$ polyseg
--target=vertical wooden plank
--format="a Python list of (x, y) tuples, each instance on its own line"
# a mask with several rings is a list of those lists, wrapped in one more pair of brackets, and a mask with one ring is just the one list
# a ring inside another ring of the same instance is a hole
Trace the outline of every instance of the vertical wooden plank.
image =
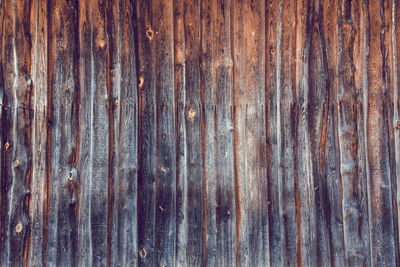
[[(278, 174), (279, 169), (278, 160), (278, 142), (277, 121), (278, 105), (277, 101), (278, 77), (280, 74), (278, 70), (277, 58), (280, 53), (280, 36), (278, 36), (278, 29), (281, 18), (280, 1), (267, 0), (266, 5), (266, 29), (265, 34), (266, 44), (265, 73), (266, 91), (265, 95), (266, 101), (266, 131), (268, 178), (268, 228), (269, 244), (267, 254), (269, 258), (268, 262), (273, 266), (281, 265), (281, 243), (279, 207), (279, 197)], [(296, 212), (296, 217), (298, 216)]]
[(30, 232), (29, 208), (30, 190), (32, 174), (31, 131), (33, 114), (31, 104), (32, 89), (31, 54), (32, 45), (30, 35), (30, 23), (31, 5), (30, 1), (6, 1), (3, 6), (5, 13), (3, 28), (4, 37), (3, 42), (3, 59), (7, 59), (8, 64), (3, 67), (3, 76), (5, 77), (3, 102), (8, 108), (1, 124), (6, 126), (4, 139), (9, 143), (2, 166), (5, 170), (5, 187), (8, 201), (1, 203), (8, 205), (6, 212), (6, 222), (3, 226), (4, 236), (3, 255), (2, 259), (4, 265), (17, 265), (22, 266), (27, 264), (29, 248)]
[(175, 103), (174, 90), (173, 27), (173, 0), (166, 0), (153, 3), (153, 10), (154, 18), (152, 22), (152, 26), (154, 30), (154, 52), (156, 68), (154, 72), (155, 78), (156, 102), (156, 171), (155, 222), (157, 226), (155, 248), (157, 252), (157, 259), (156, 264), (170, 266), (174, 264), (175, 258), (175, 222), (176, 208), (175, 204), (176, 188), (176, 167), (175, 144)]
[(367, 91), (368, 83), (367, 65), (368, 59), (368, 48), (367, 44), (368, 24), (367, 20), (368, 12), (366, 9), (366, 2), (362, 0), (355, 2), (358, 4), (358, 8), (355, 6), (352, 11), (358, 10), (359, 14), (355, 13), (354, 17), (358, 19), (358, 23), (354, 24), (360, 26), (357, 30), (360, 34), (356, 35), (357, 45), (354, 52), (355, 64), (354, 74), (355, 76), (355, 87), (357, 91), (357, 104), (359, 108), (357, 110), (357, 128), (360, 145), (358, 151), (358, 172), (362, 196), (361, 208), (363, 216), (362, 221), (362, 237), (363, 247), (367, 256), (365, 262), (367, 267), (371, 265), (371, 259), (370, 255), (371, 251), (370, 232), (369, 200), (368, 175), (369, 172), (367, 164), (366, 128), (368, 89)]
[[(246, 149), (247, 144), (246, 135), (246, 100), (245, 96), (246, 76), (246, 54), (247, 50), (246, 43), (247, 37), (245, 33), (245, 5), (244, 1), (237, 0), (232, 2), (233, 34), (232, 36), (233, 40), (232, 46), (233, 54), (232, 58), (233, 62), (233, 89), (232, 93), (233, 109), (233, 116), (235, 131), (233, 132), (234, 136), (234, 155), (235, 179), (236, 217), (236, 236), (237, 240), (236, 245), (236, 266), (245, 266), (249, 265), (250, 257), (250, 238), (248, 217), (246, 216), (249, 209), (248, 199), (248, 195), (250, 188), (248, 181), (246, 165), (247, 152)], [(254, 30), (246, 28), (249, 31)]]
[(187, 145), (185, 111), (186, 93), (185, 68), (185, 22), (184, 18), (185, 8), (185, 3), (179, 0), (174, 2), (174, 74), (175, 104), (176, 111), (175, 120), (176, 142), (176, 178), (176, 251), (176, 260), (175, 262), (177, 266), (184, 266), (188, 265), (186, 252), (188, 227), (187, 216), (188, 203), (187, 198), (187, 178), (188, 174), (187, 169), (187, 163), (188, 163), (186, 150)]
[(5, 120), (3, 120), (3, 115), (6, 115), (6, 107), (5, 102), (3, 97), (4, 95), (5, 87), (4, 89), (5, 84), (3, 72), (4, 58), (3, 60), (4, 50), (3, 46), (4, 40), (3, 41), (4, 24), (5, 20), (4, 19), (5, 10), (4, 9), (4, 1), (0, 1), (0, 49), (1, 47), (0, 56), (0, 123), (1, 127), (0, 134), (0, 207), (2, 207), (0, 210), (0, 240), (3, 242), (0, 242), (0, 265), (2, 262), (4, 247), (5, 227), (6, 222), (5, 221), (6, 215), (7, 197), (5, 185), (6, 185), (5, 161), (5, 151), (6, 153), (5, 145), (7, 142), (3, 136), (5, 136), (6, 129), (5, 128)]
[(0, 56), (0, 123), (1, 127), (0, 134), (0, 207), (2, 207), (0, 210), (0, 265), (3, 261), (3, 253), (5, 249), (4, 243), (5, 233), (7, 204), (6, 179), (5, 159), (5, 155), (8, 149), (6, 149), (5, 145), (7, 141), (5, 137), (6, 135), (6, 129), (5, 125), (6, 121), (2, 116), (6, 116), (7, 108), (4, 97), (5, 87), (5, 79), (3, 70), (5, 58), (4, 57), (4, 50), (3, 43), (7, 40), (4, 40), (4, 32), (5, 14), (4, 1), (0, 1), (0, 49), (1, 47)]
[(30, 215), (32, 228), (31, 235), (29, 257), (28, 266), (44, 266), (48, 260), (43, 257), (46, 245), (46, 237), (44, 234), (46, 222), (45, 221), (46, 214), (44, 209), (46, 200), (46, 155), (47, 133), (47, 51), (47, 2), (39, 0), (32, 3), (31, 21), (32, 43), (34, 48), (32, 51), (32, 68), (33, 99), (34, 115), (32, 129), (32, 155), (33, 167), (31, 193)]
[[(177, 244), (178, 264), (199, 266), (203, 264), (203, 231), (202, 233), (204, 211), (202, 198), (203, 194), (202, 177), (202, 154), (201, 150), (202, 144), (201, 134), (202, 128), (202, 117), (200, 87), (200, 63), (199, 59), (200, 45), (199, 33), (200, 27), (200, 10), (199, 1), (188, 1), (184, 4), (176, 3), (174, 14), (178, 14), (182, 13), (181, 19), (174, 19), (179, 24), (173, 27), (178, 27), (176, 32), (177, 42), (175, 65), (175, 80), (178, 87), (176, 91), (177, 125), (176, 130), (178, 144), (177, 149), (178, 153), (177, 157), (179, 169), (177, 176), (179, 178), (178, 182), (179, 202), (176, 203), (181, 208), (177, 213), (177, 229), (181, 229), (181, 234), (177, 240)], [(184, 66), (181, 78), (179, 75), (183, 64)], [(180, 82), (182, 78), (184, 83)], [(181, 27), (179, 23), (183, 24)]]
[(138, 254), (137, 245), (137, 218), (136, 214), (137, 208), (136, 196), (137, 192), (137, 133), (138, 129), (137, 122), (138, 108), (136, 62), (135, 29), (136, 11), (136, 4), (126, 0), (120, 1), (118, 5), (113, 2), (112, 8), (108, 11), (112, 13), (112, 19), (108, 22), (113, 26), (112, 32), (109, 36), (110, 65), (108, 70), (113, 92), (113, 104), (114, 129), (115, 133), (113, 158), (114, 194), (113, 219), (111, 225), (111, 240), (110, 265), (133, 266), (137, 265)]
[(280, 2), (281, 16), (279, 27), (280, 48), (277, 56), (280, 63), (277, 66), (279, 76), (277, 82), (277, 111), (276, 122), (277, 140), (278, 176), (279, 208), (279, 217), (281, 240), (281, 261), (283, 265), (295, 265), (298, 251), (296, 239), (297, 234), (296, 219), (296, 209), (295, 186), (298, 166), (296, 149), (297, 145), (297, 121), (298, 107), (296, 101), (296, 88), (295, 84), (296, 70), (295, 60), (296, 56), (296, 17), (292, 14), (296, 12), (296, 5), (295, 1), (284, 1)]
[(230, 37), (231, 31), (231, 5), (230, 1), (222, 1), (220, 2), (214, 2), (214, 11), (213, 15), (214, 25), (212, 33), (214, 45), (213, 52), (215, 71), (214, 89), (215, 103), (215, 115), (216, 179), (216, 204), (215, 208), (216, 216), (216, 265), (221, 266), (233, 266), (236, 260), (236, 249), (235, 244), (236, 240), (235, 223), (236, 219), (235, 210), (234, 177), (233, 154), (233, 129), (231, 100), (232, 82), (232, 60), (231, 41)]
[(215, 143), (216, 133), (215, 126), (216, 122), (215, 117), (215, 98), (214, 91), (216, 90), (214, 82), (215, 78), (215, 67), (213, 55), (214, 39), (212, 32), (214, 31), (214, 23), (213, 16), (214, 9), (212, 0), (201, 1), (201, 89), (202, 104), (202, 120), (203, 124), (202, 131), (203, 176), (204, 208), (204, 234), (205, 241), (204, 245), (205, 257), (204, 263), (208, 266), (212, 266), (216, 265), (217, 257), (217, 244), (216, 235), (217, 231), (216, 220), (216, 213), (214, 208), (216, 205), (216, 163), (215, 159), (216, 153)]
[(298, 172), (298, 180), (300, 207), (300, 218), (299, 216), (301, 247), (301, 263), (306, 266), (316, 264), (317, 254), (316, 214), (316, 210), (314, 189), (313, 168), (311, 156), (309, 119), (309, 105), (313, 104), (309, 98), (309, 61), (311, 33), (310, 25), (312, 16), (311, 11), (311, 5), (310, 1), (297, 1), (296, 16), (297, 20), (296, 27), (296, 78), (297, 102), (299, 106), (298, 131), (298, 157), (300, 162)]
[(369, 17), (369, 29), (368, 33), (369, 47), (368, 70), (368, 102), (366, 127), (367, 133), (367, 145), (369, 177), (370, 207), (371, 261), (372, 265), (395, 266), (395, 251), (393, 235), (392, 205), (391, 192), (388, 139), (387, 116), (386, 104), (387, 98), (387, 87), (385, 86), (384, 79), (386, 74), (383, 68), (384, 62), (385, 49), (383, 45), (385, 36), (384, 26), (384, 17), (383, 2), (373, 1), (367, 4)]
[(383, 1), (384, 23), (384, 29), (385, 33), (383, 41), (384, 43), (384, 58), (383, 63), (384, 79), (386, 90), (387, 99), (386, 104), (386, 122), (388, 129), (389, 162), (390, 170), (390, 177), (392, 212), (393, 227), (394, 241), (395, 261), (398, 265), (400, 262), (398, 230), (399, 232), (397, 220), (398, 215), (396, 195), (397, 193), (397, 180), (396, 163), (397, 165), (395, 150), (395, 135), (396, 123), (394, 117), (394, 104), (393, 89), (394, 85), (393, 80), (394, 76), (393, 69), (393, 48), (392, 44), (393, 38), (393, 25), (392, 20), (393, 4), (393, 0)]
[(315, 204), (315, 221), (312, 222), (316, 236), (317, 244), (317, 252), (314, 264), (320, 265), (327, 264), (333, 265), (331, 246), (332, 234), (330, 228), (330, 204), (327, 198), (326, 157), (328, 110), (330, 99), (329, 88), (330, 84), (328, 72), (328, 60), (327, 56), (323, 24), (323, 11), (321, 1), (314, 1), (311, 10), (312, 16), (309, 29), (310, 33), (309, 71), (308, 80), (309, 84), (308, 95), (309, 106), (308, 107), (308, 132), (310, 140), (310, 148), (312, 165), (313, 187), (310, 188), (313, 192)]
[(138, 216), (144, 218), (144, 224), (139, 225), (139, 253), (140, 259), (139, 264), (150, 264), (173, 265), (175, 258), (175, 176), (176, 171), (174, 114), (175, 112), (173, 84), (173, 1), (162, 1), (154, 3), (139, 2), (138, 6), (139, 38), (139, 65), (140, 72), (139, 82), (141, 102), (140, 115), (141, 125), (140, 142), (142, 146), (139, 152), (140, 163), (139, 194), (140, 203)]
[(342, 179), (343, 189), (343, 221), (345, 248), (345, 255), (347, 264), (352, 265), (362, 265), (368, 262), (368, 254), (363, 242), (363, 235), (367, 216), (363, 199), (367, 197), (362, 187), (363, 183), (362, 176), (360, 176), (358, 162), (359, 139), (357, 131), (358, 109), (359, 107), (356, 100), (354, 64), (355, 61), (353, 47), (357, 47), (356, 44), (358, 38), (355, 26), (358, 21), (352, 21), (358, 17), (355, 13), (357, 8), (355, 3), (351, 4), (343, 1), (340, 1), (338, 9), (338, 52), (338, 72), (338, 91), (337, 95), (338, 109), (338, 121), (340, 152), (340, 171)]
[(236, 226), (238, 250), (237, 249), (238, 266), (247, 265), (266, 265), (266, 255), (264, 249), (267, 245), (267, 237), (263, 231), (265, 224), (264, 219), (267, 215), (264, 206), (264, 198), (266, 194), (266, 157), (265, 134), (265, 57), (259, 57), (265, 50), (265, 1), (243, 2), (235, 1), (233, 8), (233, 30), (234, 34), (233, 49), (234, 76), (233, 81), (233, 96), (235, 124), (235, 164), (236, 188), (236, 211), (237, 221)]
[(49, 67), (48, 71), (49, 79), (49, 121), (51, 129), (50, 144), (51, 149), (50, 153), (49, 180), (50, 199), (49, 212), (48, 252), (47, 265), (72, 265), (77, 253), (77, 219), (76, 215), (77, 187), (77, 158), (76, 158), (78, 134), (78, 100), (79, 88), (76, 83), (75, 60), (74, 56), (75, 46), (75, 10), (72, 2), (57, 1), (49, 10), (49, 17), (51, 28), (49, 30), (50, 40), (49, 44), (50, 48)]
[(79, 8), (78, 12), (79, 16), (78, 32), (79, 36), (78, 55), (78, 59), (79, 73), (78, 77), (79, 81), (79, 133), (78, 156), (78, 166), (77, 166), (79, 190), (78, 203), (78, 243), (79, 251), (77, 261), (77, 266), (89, 266), (93, 265), (93, 247), (91, 239), (92, 232), (91, 225), (91, 208), (90, 199), (92, 191), (93, 167), (93, 142), (94, 126), (93, 119), (94, 93), (92, 61), (92, 39), (91, 8), (88, 1), (79, 1)]
[(338, 1), (334, 0), (325, 0), (321, 2), (322, 4), (322, 37), (326, 52), (326, 69), (327, 80), (326, 80), (328, 99), (328, 110), (326, 126), (326, 160), (325, 164), (326, 186), (326, 196), (325, 202), (328, 206), (327, 219), (329, 223), (328, 227), (330, 235), (329, 239), (330, 249), (331, 264), (336, 266), (341, 266), (345, 265), (344, 247), (343, 219), (342, 204), (342, 178), (340, 174), (340, 164), (339, 155), (340, 151), (338, 139), (338, 122), (336, 109), (337, 105), (337, 86), (338, 82), (337, 67), (337, 56), (338, 52), (337, 47), (337, 25)]
[(91, 2), (92, 49), (91, 53), (92, 59), (91, 63), (92, 75), (92, 81), (91, 88), (92, 92), (91, 99), (91, 111), (92, 127), (91, 131), (93, 160), (91, 168), (92, 173), (90, 190), (90, 210), (91, 238), (93, 253), (93, 266), (106, 266), (107, 236), (107, 222), (108, 212), (106, 208), (108, 204), (108, 178), (109, 132), (108, 110), (107, 109), (111, 95), (109, 95), (107, 83), (107, 46), (105, 2), (101, 0)]
[[(399, 71), (400, 39), (400, 10), (398, 1), (393, 1), (392, 6), (392, 36), (393, 62), (392, 73), (393, 71), (393, 85), (392, 89), (393, 101), (393, 117), (395, 130), (394, 131), (394, 140), (395, 162), (399, 162), (400, 156), (400, 114), (399, 116), (400, 109), (399, 86)], [(398, 235), (397, 240), (400, 240), (400, 178), (400, 164), (396, 164), (396, 184), (397, 182), (396, 195), (397, 217), (397, 223)]]
[(156, 264), (155, 237), (155, 215), (156, 165), (156, 134), (155, 129), (156, 121), (155, 117), (156, 113), (154, 74), (154, 62), (153, 39), (155, 34), (152, 28), (152, 18), (151, 1), (137, 1), (138, 39), (138, 69), (139, 73), (138, 88), (139, 107), (138, 158), (139, 162), (138, 177), (138, 219), (138, 247), (139, 253), (138, 266), (151, 266)]

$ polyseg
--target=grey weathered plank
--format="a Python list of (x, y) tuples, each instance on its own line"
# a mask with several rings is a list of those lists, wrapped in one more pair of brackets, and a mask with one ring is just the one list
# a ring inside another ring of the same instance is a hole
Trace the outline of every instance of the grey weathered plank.
[(363, 181), (359, 175), (358, 156), (358, 152), (362, 144), (357, 131), (357, 119), (359, 107), (356, 98), (356, 84), (353, 63), (352, 64), (354, 55), (353, 48), (357, 49), (357, 43), (360, 37), (355, 27), (358, 15), (353, 12), (358, 12), (356, 4), (352, 5), (346, 2), (340, 2), (338, 12), (338, 48), (344, 52), (337, 55), (338, 73), (337, 112), (338, 110), (338, 135), (340, 147), (340, 172), (342, 180), (343, 196), (343, 223), (346, 263), (350, 265), (357, 265), (364, 264), (369, 261), (367, 252), (363, 242), (363, 228), (368, 219), (363, 201), (367, 197), (362, 189)]
[(177, 238), (177, 245), (178, 265), (187, 266), (199, 266), (203, 265), (204, 245), (203, 227), (204, 215), (203, 201), (202, 144), (202, 104), (200, 82), (200, 60), (199, 56), (200, 46), (200, 18), (199, 14), (200, 6), (198, 1), (188, 1), (184, 3), (177, 1), (174, 5), (174, 14), (177, 14), (174, 25), (176, 29), (174, 40), (176, 36), (175, 62), (176, 114), (177, 168), (177, 227), (181, 231)]
[(203, 123), (202, 132), (203, 175), (204, 205), (204, 250), (205, 252), (204, 261), (207, 266), (213, 266), (217, 264), (217, 236), (216, 213), (214, 208), (216, 205), (216, 163), (215, 159), (216, 153), (215, 142), (216, 134), (215, 123), (216, 125), (215, 112), (215, 86), (214, 82), (215, 78), (214, 74), (215, 66), (213, 54), (214, 40), (213, 34), (209, 34), (214, 31), (215, 23), (213, 17), (214, 8), (213, 1), (205, 0), (201, 2), (201, 67), (201, 83), (202, 111), (202, 119)]
[(126, 0), (120, 1), (118, 5), (113, 3), (111, 11), (114, 19), (109, 21), (112, 27), (118, 26), (113, 29), (113, 39), (109, 41), (109, 51), (114, 44), (113, 53), (110, 52), (110, 65), (108, 70), (113, 93), (113, 100), (110, 104), (113, 106), (114, 128), (115, 133), (113, 158), (114, 191), (113, 196), (114, 200), (113, 207), (108, 209), (113, 212), (111, 227), (111, 233), (110, 264), (125, 266), (137, 265), (138, 252), (137, 247), (137, 219), (136, 215), (137, 207), (137, 155), (138, 107), (137, 84), (135, 33), (136, 5)]
[(326, 161), (326, 170), (325, 168), (326, 182), (325, 203), (329, 209), (326, 214), (328, 222), (331, 264), (341, 266), (345, 265), (344, 252), (345, 246), (344, 242), (343, 225), (342, 198), (342, 180), (339, 169), (340, 168), (338, 159), (340, 150), (338, 140), (338, 124), (336, 108), (337, 104), (336, 98), (338, 81), (337, 78), (337, 33), (338, 1), (332, 0), (325, 0), (319, 15), (322, 15), (322, 26), (319, 30), (323, 33), (321, 42), (324, 42), (326, 53), (326, 88), (329, 100), (327, 103), (328, 107), (326, 122), (326, 149), (325, 153)]
[(30, 214), (31, 222), (31, 236), (28, 266), (42, 266), (47, 262), (43, 255), (47, 237), (44, 233), (46, 222), (46, 217), (44, 212), (45, 202), (48, 198), (47, 193), (46, 173), (47, 125), (47, 66), (48, 62), (47, 53), (47, 5), (45, 1), (33, 1), (32, 6), (31, 16), (32, 54), (32, 75), (33, 93), (32, 105), (34, 109), (34, 115), (32, 129), (32, 163), (31, 202)]
[[(90, 8), (88, 2), (80, 2), (78, 12), (78, 36), (77, 40), (78, 44), (78, 69), (79, 103), (85, 103), (85, 105), (80, 105), (79, 112), (79, 142), (77, 145), (78, 149), (77, 182), (79, 186), (78, 203), (78, 243), (79, 251), (76, 260), (79, 266), (88, 266), (92, 264), (92, 247), (91, 238), (90, 215), (90, 192), (92, 173), (92, 150), (93, 142), (91, 137), (93, 133), (93, 127), (91, 110), (93, 105), (91, 85), (92, 86), (92, 66), (91, 62), (92, 58), (91, 54), (92, 38), (90, 16)], [(85, 190), (81, 189), (88, 188)]]
[(233, 141), (232, 101), (231, 97), (232, 87), (232, 72), (233, 66), (231, 46), (231, 12), (231, 1), (213, 1), (213, 12), (211, 17), (213, 21), (213, 30), (211, 33), (213, 37), (213, 63), (215, 70), (213, 84), (213, 92), (215, 99), (215, 108), (214, 112), (215, 120), (215, 146), (216, 182), (215, 186), (216, 202), (216, 206), (212, 207), (215, 213), (216, 225), (216, 265), (223, 266), (233, 266), (236, 260), (236, 249), (235, 245), (236, 239), (235, 222), (236, 224), (234, 182)]
[(298, 164), (297, 153), (296, 148), (297, 146), (298, 106), (296, 102), (296, 65), (294, 60), (296, 53), (296, 17), (292, 15), (296, 10), (296, 3), (292, 1), (280, 1), (280, 18), (279, 42), (281, 47), (278, 51), (277, 58), (279, 61), (278, 69), (277, 92), (277, 113), (276, 117), (277, 145), (278, 174), (279, 216), (281, 240), (281, 261), (283, 265), (291, 266), (296, 264), (299, 249), (295, 237), (297, 235), (296, 208), (296, 184)]
[(265, 252), (269, 258), (268, 262), (272, 265), (281, 265), (281, 257), (282, 253), (281, 242), (281, 236), (279, 216), (279, 200), (278, 171), (279, 167), (278, 162), (278, 142), (277, 123), (278, 105), (277, 101), (278, 91), (277, 92), (279, 75), (277, 63), (278, 53), (280, 54), (280, 36), (278, 36), (278, 25), (280, 25), (281, 15), (279, 8), (279, 1), (274, 1), (270, 0), (266, 2), (266, 16), (265, 14), (266, 26), (265, 36), (266, 42), (265, 75), (265, 83), (266, 91), (265, 95), (266, 101), (266, 133), (267, 155), (267, 175), (268, 191), (267, 195), (268, 219), (268, 232), (269, 240), (268, 251)]
[[(49, 202), (48, 211), (49, 225), (55, 225), (48, 230), (47, 264), (63, 266), (72, 264), (77, 252), (77, 217), (76, 213), (78, 189), (77, 184), (77, 163), (78, 117), (78, 99), (77, 72), (75, 68), (75, 40), (76, 16), (72, 3), (59, 1), (49, 5), (48, 11), (50, 28), (48, 32), (49, 36), (48, 83), (48, 125), (50, 129), (48, 138), (49, 150), (48, 178)], [(65, 242), (56, 242), (61, 239)]]
[(139, 252), (138, 263), (139, 266), (148, 266), (155, 265), (157, 257), (155, 254), (155, 213), (156, 167), (156, 132), (155, 128), (156, 124), (156, 114), (154, 64), (153, 38), (155, 34), (152, 23), (152, 1), (137, 1), (138, 44), (138, 73), (139, 77), (138, 82), (139, 116), (138, 143), (138, 161), (139, 165), (138, 174), (138, 218), (142, 218), (138, 222), (137, 230), (138, 232), (138, 248)]

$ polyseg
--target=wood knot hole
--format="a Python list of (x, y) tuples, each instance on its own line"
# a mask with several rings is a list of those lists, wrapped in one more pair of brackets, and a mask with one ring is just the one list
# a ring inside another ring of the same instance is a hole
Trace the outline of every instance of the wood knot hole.
[(188, 112), (188, 116), (191, 121), (193, 121), (196, 115), (196, 111), (191, 108), (190, 108)]
[(149, 28), (146, 32), (146, 35), (150, 41), (152, 40), (153, 36), (153, 31), (150, 29)]
[(139, 256), (143, 259), (146, 257), (147, 253), (145, 249), (143, 247), (139, 252)]
[(18, 234), (22, 231), (23, 227), (21, 222), (20, 222), (16, 225), (15, 230), (15, 232)]

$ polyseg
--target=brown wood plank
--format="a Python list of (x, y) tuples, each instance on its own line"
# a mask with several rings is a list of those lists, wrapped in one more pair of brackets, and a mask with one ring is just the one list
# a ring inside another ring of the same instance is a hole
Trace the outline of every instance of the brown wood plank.
[(315, 192), (313, 192), (315, 204), (315, 220), (312, 224), (316, 235), (317, 249), (313, 262), (320, 266), (328, 263), (333, 264), (330, 240), (333, 238), (330, 229), (330, 204), (327, 198), (326, 161), (328, 110), (330, 100), (329, 88), (330, 84), (328, 70), (328, 59), (326, 50), (325, 35), (323, 28), (323, 14), (322, 3), (319, 1), (315, 1), (311, 8), (312, 17), (310, 21), (310, 40), (308, 84), (308, 100), (310, 104), (308, 108), (308, 129), (310, 141), (310, 148), (312, 165), (313, 187), (309, 188)]
[[(393, 83), (391, 88), (392, 92), (393, 102), (393, 123), (396, 124), (392, 126), (396, 129), (394, 129), (394, 144), (395, 162), (399, 162), (400, 156), (400, 120), (399, 113), (400, 109), (399, 88), (399, 70), (400, 40), (400, 10), (398, 1), (393, 1), (392, 4), (392, 45), (393, 52), (392, 79)], [(397, 240), (400, 240), (400, 182), (399, 178), (400, 170), (400, 165), (396, 163), (396, 185), (397, 183), (396, 192), (396, 201), (395, 201), (397, 208), (397, 225), (398, 235)]]
[(265, 220), (267, 211), (265, 203), (266, 189), (266, 145), (264, 140), (265, 136), (265, 57), (258, 57), (265, 49), (265, 1), (246, 2), (235, 1), (233, 7), (234, 26), (233, 57), (234, 70), (233, 83), (233, 102), (235, 133), (235, 156), (236, 210), (237, 254), (237, 266), (267, 265), (267, 260), (264, 249), (268, 244), (268, 239), (262, 229), (266, 229)]
[(338, 107), (338, 121), (340, 152), (340, 171), (342, 179), (343, 197), (343, 221), (346, 263), (352, 265), (357, 265), (364, 264), (369, 261), (367, 252), (362, 239), (368, 217), (365, 202), (363, 204), (363, 199), (367, 197), (362, 187), (363, 181), (360, 176), (358, 162), (358, 156), (359, 146), (362, 145), (358, 136), (357, 127), (358, 106), (356, 98), (356, 92), (355, 88), (356, 84), (353, 63), (355, 59), (353, 49), (357, 47), (357, 43), (359, 37), (353, 20), (358, 18), (356, 4), (351, 5), (345, 2), (340, 2), (338, 14), (339, 25), (338, 38), (338, 47), (344, 52), (338, 55), (338, 92), (337, 97)]
[(389, 150), (387, 120), (386, 113), (387, 89), (384, 80), (386, 74), (383, 69), (384, 63), (385, 49), (382, 45), (386, 32), (381, 30), (384, 25), (383, 3), (379, 2), (370, 2), (368, 5), (369, 19), (369, 33), (367, 36), (369, 43), (368, 76), (368, 102), (366, 128), (367, 132), (368, 174), (370, 209), (371, 261), (371, 265), (378, 265), (395, 266), (395, 255), (393, 222), (391, 218), (392, 212), (392, 207), (389, 158)]

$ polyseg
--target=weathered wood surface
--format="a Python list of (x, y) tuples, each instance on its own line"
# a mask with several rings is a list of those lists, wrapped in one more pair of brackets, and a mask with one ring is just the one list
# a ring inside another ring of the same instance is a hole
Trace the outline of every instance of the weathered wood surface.
[(0, 0), (0, 266), (399, 266), (400, 208), (400, 77), (400, 2), (393, 0), (219, 0), (51, 0)]

